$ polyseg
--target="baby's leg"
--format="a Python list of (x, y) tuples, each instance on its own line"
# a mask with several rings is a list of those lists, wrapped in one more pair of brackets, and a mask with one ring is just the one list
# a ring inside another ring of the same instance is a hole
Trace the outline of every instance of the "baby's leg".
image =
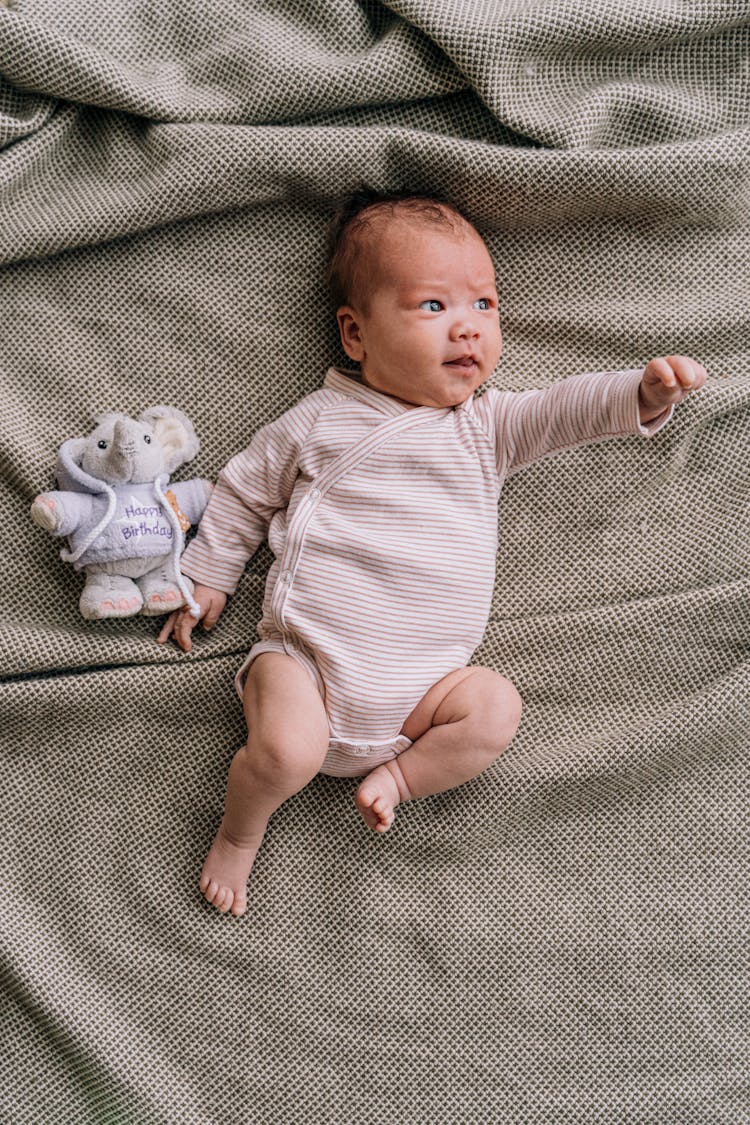
[(480, 774), (506, 749), (514, 736), (520, 720), (522, 701), (512, 684), (494, 671), (479, 665), (454, 670), (431, 687), (406, 720), (400, 731), (414, 743), (398, 757), (378, 767), (365, 777), (356, 792), (356, 802), (367, 824), (378, 832), (386, 832), (393, 821), (395, 808), (399, 803), (448, 790)]
[(323, 702), (308, 673), (295, 658), (279, 653), (261, 653), (250, 665), (244, 692), (244, 705), (248, 728), (248, 743), (237, 752), (229, 768), (224, 815), (202, 870), (199, 887), (207, 900), (223, 913), (230, 909), (234, 915), (244, 914), (246, 907), (246, 883), (270, 816), (289, 797), (305, 786), (319, 771), (328, 748), (329, 726)]

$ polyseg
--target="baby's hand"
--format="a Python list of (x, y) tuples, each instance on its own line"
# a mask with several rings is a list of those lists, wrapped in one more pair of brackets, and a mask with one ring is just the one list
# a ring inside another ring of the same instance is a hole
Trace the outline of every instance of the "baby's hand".
[(193, 617), (188, 607), (184, 606), (170, 615), (157, 638), (157, 643), (164, 644), (172, 634), (176, 642), (185, 652), (190, 652), (192, 647), (191, 634), (198, 621), (202, 621), (204, 630), (210, 630), (215, 624), (226, 605), (227, 595), (222, 591), (196, 583), (194, 588), (193, 597), (201, 610), (198, 618)]
[(681, 402), (692, 390), (697, 390), (705, 384), (707, 377), (706, 369), (695, 360), (682, 356), (669, 356), (652, 359), (644, 369), (639, 390), (639, 402), (641, 410), (641, 421), (645, 422), (661, 413), (667, 406)]

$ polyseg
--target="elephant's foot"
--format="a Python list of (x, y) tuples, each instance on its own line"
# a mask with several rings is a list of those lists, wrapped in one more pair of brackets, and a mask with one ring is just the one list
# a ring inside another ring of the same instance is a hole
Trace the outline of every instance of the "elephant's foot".
[(132, 580), (122, 576), (99, 573), (89, 576), (79, 602), (80, 611), (83, 617), (90, 620), (129, 617), (138, 613), (143, 603), (141, 592)]
[[(169, 614), (185, 604), (185, 599), (172, 574), (166, 567), (161, 567), (139, 579), (138, 584), (143, 600), (142, 616), (157, 616)], [(191, 594), (193, 589), (193, 584), (188, 577), (183, 578)]]

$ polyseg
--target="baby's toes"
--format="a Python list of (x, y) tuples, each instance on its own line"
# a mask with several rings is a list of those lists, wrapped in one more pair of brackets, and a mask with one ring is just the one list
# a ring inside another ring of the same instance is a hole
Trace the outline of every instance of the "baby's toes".
[(231, 907), (234, 895), (230, 887), (221, 887), (219, 893), (214, 900), (213, 905), (219, 912), (224, 913)]
[(213, 879), (209, 879), (204, 887), (202, 886), (203, 880), (201, 880), (201, 888), (205, 898), (209, 903), (214, 904), (218, 896), (222, 889), (217, 881)]
[(377, 822), (377, 817), (367, 808), (360, 807), (359, 810), (367, 826), (373, 828)]
[(239, 917), (245, 913), (247, 906), (247, 898), (246, 894), (239, 892), (234, 894), (231, 910), (232, 914)]
[(377, 813), (379, 822), (376, 825), (376, 831), (383, 832), (387, 831), (393, 822), (394, 818), (394, 814), (393, 810), (384, 799), (378, 799), (373, 805), (373, 810)]
[(373, 800), (375, 799), (376, 793), (370, 792), (361, 786), (355, 794), (355, 803), (364, 816), (370, 813)]
[(373, 803), (372, 807), (382, 821), (392, 821), (393, 817), (393, 808), (384, 796), (379, 796)]

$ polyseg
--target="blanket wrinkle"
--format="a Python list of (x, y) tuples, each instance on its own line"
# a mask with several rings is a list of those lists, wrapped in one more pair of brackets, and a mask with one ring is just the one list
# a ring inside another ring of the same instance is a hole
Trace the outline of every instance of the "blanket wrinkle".
[[(489, 109), (510, 128), (552, 148), (605, 148), (658, 143), (707, 135), (707, 108), (713, 116), (710, 132), (747, 124), (750, 74), (742, 61), (750, 48), (750, 27), (733, 4), (691, 5), (677, 11), (654, 5), (639, 5), (637, 19), (627, 2), (593, 6), (582, 21), (580, 4), (568, 1), (541, 6), (506, 5), (464, 10), (465, 19), (457, 19), (452, 4), (426, 4), (419, 0), (386, 0), (389, 8), (422, 29), (464, 73)], [(542, 85), (554, 91), (554, 101), (538, 97)]]
[[(350, 186), (376, 176), (395, 187), (406, 171), (414, 184), (425, 184), (430, 160), (437, 159), (432, 186), (453, 193), (476, 222), (499, 229), (556, 224), (567, 217), (636, 216), (663, 223), (701, 224), (742, 219), (746, 209), (743, 189), (750, 176), (750, 130), (706, 142), (656, 147), (634, 166), (624, 162), (622, 153), (567, 153), (501, 146), (432, 135), (411, 129), (375, 129), (379, 151), (367, 130), (336, 129), (337, 142), (328, 153), (330, 131), (313, 127), (234, 127), (215, 125), (148, 124), (124, 115), (67, 106), (56, 113), (42, 132), (14, 144), (0, 160), (6, 161), (6, 208), (0, 212), (0, 262), (48, 256), (62, 249), (119, 238), (169, 222), (287, 198), (316, 198), (331, 204), (333, 182)], [(113, 184), (110, 193), (97, 190), (103, 175)], [(505, 192), (499, 201), (491, 185), (501, 182)], [(579, 187), (582, 178), (588, 187), (583, 197)], [(698, 174), (685, 175), (691, 165)]]
[[(163, 52), (138, 51), (138, 28), (133, 23), (121, 51), (99, 44), (96, 27), (62, 23), (60, 30), (40, 24), (34, 13), (0, 11), (0, 70), (20, 88), (82, 104), (126, 112), (162, 121), (196, 121), (259, 124), (296, 115), (351, 106), (351, 88), (358, 88), (355, 103), (398, 101), (450, 92), (466, 84), (449, 60), (418, 31), (394, 17), (374, 29), (354, 19), (341, 29), (346, 49), (337, 48), (341, 35), (321, 33), (313, 47), (308, 28), (295, 26), (286, 13), (266, 12), (261, 20), (236, 12), (235, 27), (229, 29), (218, 21), (206, 28), (203, 7), (195, 3), (186, 8), (177, 41), (163, 44)], [(151, 28), (142, 28), (146, 42)]]

